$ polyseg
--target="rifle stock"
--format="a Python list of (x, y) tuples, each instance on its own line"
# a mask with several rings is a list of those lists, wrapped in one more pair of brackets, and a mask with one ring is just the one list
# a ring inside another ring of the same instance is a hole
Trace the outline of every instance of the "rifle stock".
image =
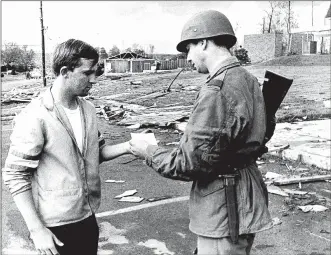
[(266, 111), (266, 131), (264, 140), (263, 145), (264, 148), (262, 149), (261, 153), (266, 153), (267, 149), (265, 145), (271, 138), (273, 136), (276, 124), (276, 119), (275, 115), (282, 102), (288, 91), (293, 82), (293, 79), (289, 79), (285, 77), (267, 70), (265, 74), (265, 80), (263, 84), (263, 88), (262, 91), (265, 103)]
[(267, 70), (265, 74), (265, 79), (268, 79), (263, 82), (263, 87), (262, 91), (265, 103), (267, 116), (274, 116), (293, 82), (293, 79), (289, 79), (285, 77)]

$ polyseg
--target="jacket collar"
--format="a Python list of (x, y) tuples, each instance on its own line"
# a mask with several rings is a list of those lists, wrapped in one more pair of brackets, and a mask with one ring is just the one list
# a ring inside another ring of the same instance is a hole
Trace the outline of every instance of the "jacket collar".
[(53, 111), (54, 107), (54, 101), (51, 91), (52, 86), (45, 90), (45, 91), (42, 97), (42, 101), (44, 105), (48, 110)]
[(220, 69), (225, 69), (223, 70), (236, 66), (240, 66), (240, 64), (238, 60), (235, 56), (233, 56), (226, 58), (226, 59), (219, 63), (212, 73), (211, 72), (207, 78), (207, 83), (215, 77), (217, 73), (218, 73), (222, 70)]
[[(72, 127), (69, 120), (62, 107), (62, 106), (54, 102), (54, 99), (50, 89), (53, 87), (49, 87), (44, 93), (42, 97), (42, 101), (44, 105), (48, 110), (53, 112), (58, 120), (59, 120), (66, 130), (76, 145), (78, 147), (74, 134)], [(81, 116), (82, 120), (83, 134), (83, 152), (80, 154), (84, 155), (85, 153), (84, 154), (86, 147), (86, 134), (87, 136), (86, 127), (86, 121), (87, 119), (83, 104), (83, 102), (78, 96), (77, 98), (77, 102), (80, 108)]]

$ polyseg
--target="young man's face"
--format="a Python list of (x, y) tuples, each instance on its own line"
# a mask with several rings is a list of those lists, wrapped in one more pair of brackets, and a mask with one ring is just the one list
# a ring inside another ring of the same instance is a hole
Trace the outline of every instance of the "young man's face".
[(70, 86), (70, 90), (73, 94), (75, 96), (87, 96), (89, 91), (92, 87), (92, 85), (96, 83), (96, 74), (97, 64), (93, 65), (93, 60), (89, 59), (86, 59), (82, 58), (81, 61), (81, 66), (75, 68), (71, 71), (68, 72), (68, 86)]
[(201, 41), (196, 44), (193, 43), (189, 43), (187, 46), (187, 60), (193, 63), (199, 73), (208, 73), (208, 70), (204, 63), (203, 45), (202, 45)]

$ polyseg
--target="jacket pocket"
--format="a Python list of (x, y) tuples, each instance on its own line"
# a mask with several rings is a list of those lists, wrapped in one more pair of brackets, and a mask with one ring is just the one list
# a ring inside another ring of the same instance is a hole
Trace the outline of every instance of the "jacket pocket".
[(67, 222), (74, 221), (81, 218), (83, 216), (84, 200), (84, 194), (82, 188), (75, 189), (70, 189), (50, 191), (39, 191), (39, 195), (38, 199), (39, 205), (39, 211), (46, 225), (57, 225), (62, 222)]
[(202, 196), (207, 196), (215, 192), (224, 188), (224, 181), (221, 179), (214, 179), (216, 180), (208, 181), (202, 181), (200, 180), (196, 181), (195, 190), (198, 193)]

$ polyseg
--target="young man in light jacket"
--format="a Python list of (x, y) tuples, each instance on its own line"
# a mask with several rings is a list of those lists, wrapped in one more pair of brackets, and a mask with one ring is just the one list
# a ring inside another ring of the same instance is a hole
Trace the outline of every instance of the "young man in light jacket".
[(88, 255), (97, 254), (99, 230), (95, 217), (95, 213), (99, 206), (101, 189), (99, 173), (99, 166), (100, 162), (113, 159), (124, 154), (130, 153), (130, 146), (128, 142), (110, 146), (106, 144), (97, 128), (96, 110), (92, 104), (83, 98), (96, 82), (96, 72), (99, 55), (95, 49), (86, 43), (79, 40), (69, 39), (56, 47), (53, 57), (53, 68), (56, 78), (52, 86), (45, 91), (41, 96), (31, 102), (15, 119), (15, 125), (11, 138), (11, 145), (5, 165), (2, 171), (4, 183), (8, 186), (13, 198), (25, 221), (29, 230), (36, 249), (42, 254), (84, 254)]

